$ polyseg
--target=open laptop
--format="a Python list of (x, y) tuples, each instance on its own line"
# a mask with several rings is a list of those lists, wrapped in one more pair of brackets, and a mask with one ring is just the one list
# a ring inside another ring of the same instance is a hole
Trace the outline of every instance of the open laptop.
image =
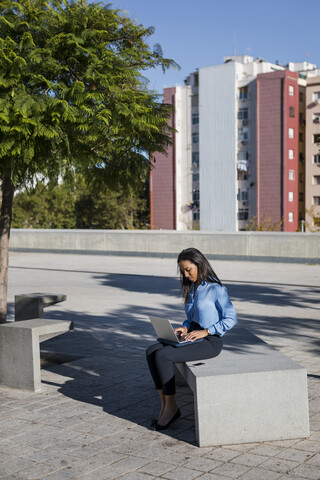
[(148, 316), (156, 332), (158, 337), (158, 341), (177, 347), (183, 346), (198, 342), (203, 341), (203, 338), (193, 341), (189, 341), (183, 340), (180, 336), (175, 333), (170, 321), (168, 319), (160, 318), (161, 317)]

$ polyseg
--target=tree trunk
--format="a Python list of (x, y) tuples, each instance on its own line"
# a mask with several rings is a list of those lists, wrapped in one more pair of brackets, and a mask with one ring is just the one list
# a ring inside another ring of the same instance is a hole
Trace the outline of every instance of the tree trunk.
[(2, 199), (0, 219), (0, 323), (6, 323), (7, 305), (7, 294), (8, 272), (9, 248), (9, 242), (12, 213), (12, 207), (14, 188), (11, 178), (11, 167), (9, 164), (2, 179)]

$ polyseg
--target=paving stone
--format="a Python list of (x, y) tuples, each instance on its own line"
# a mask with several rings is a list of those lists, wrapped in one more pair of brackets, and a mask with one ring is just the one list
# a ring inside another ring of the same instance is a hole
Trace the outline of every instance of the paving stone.
[(149, 480), (154, 479), (157, 477), (146, 474), (144, 474), (140, 472), (130, 472), (130, 473), (123, 476), (121, 476), (121, 480)]
[(18, 472), (29, 467), (33, 467), (37, 465), (36, 462), (34, 462), (30, 460), (22, 458), (17, 458), (13, 461), (5, 462), (5, 463), (1, 465), (0, 476), (1, 479), (1, 475), (3, 476), (14, 473)]
[(18, 473), (26, 480), (32, 480), (41, 478), (48, 474), (49, 474), (58, 470), (63, 467), (57, 461), (55, 465), (41, 464), (37, 464), (31, 467), (24, 469)]
[(299, 440), (295, 439), (296, 440), (282, 440), (269, 442), (265, 442), (265, 444), (268, 444), (272, 446), (289, 447), (287, 448), (291, 447), (297, 443), (298, 443)]
[(266, 461), (266, 457), (261, 455), (255, 454), (245, 453), (240, 455), (235, 458), (231, 459), (231, 463), (239, 464), (247, 466), (256, 466)]
[(159, 461), (153, 461), (150, 463), (145, 465), (138, 470), (139, 472), (144, 473), (158, 477), (174, 469), (176, 467), (173, 465), (165, 462)]
[(319, 480), (320, 478), (320, 471), (319, 466), (315, 465), (310, 465), (303, 464), (292, 470), (291, 473), (293, 476), (295, 475), (314, 480)]
[(294, 448), (290, 448), (286, 450), (285, 450), (276, 456), (282, 459), (285, 459), (294, 461), (299, 462), (303, 462), (307, 460), (312, 456), (314, 455), (314, 453), (296, 449)]
[(262, 444), (257, 447), (253, 448), (250, 452), (252, 454), (263, 455), (261, 456), (272, 457), (278, 455), (285, 450), (284, 449), (278, 446), (277, 446), (265, 444)]
[(241, 452), (232, 450), (224, 449), (226, 448), (218, 448), (204, 455), (207, 457), (221, 462), (227, 462), (241, 455)]
[(112, 466), (120, 467), (126, 469), (127, 472), (133, 470), (138, 469), (147, 464), (150, 463), (150, 459), (145, 459), (129, 456), (124, 459), (122, 459), (112, 463)]
[(320, 469), (320, 453), (314, 455), (305, 462), (305, 464), (310, 465), (308, 464), (314, 465), (318, 465), (319, 467), (319, 471)]
[(267, 460), (262, 464), (261, 463), (260, 468), (267, 470), (270, 470), (282, 473), (290, 472), (292, 470), (298, 465), (298, 462), (296, 462), (289, 460), (285, 460), (281, 459), (278, 457), (274, 457)]
[(247, 467), (242, 465), (231, 463), (226, 463), (214, 469), (211, 473), (213, 473), (216, 475), (220, 475), (232, 478), (237, 478), (245, 473), (251, 469)]
[(313, 442), (308, 440), (304, 440), (295, 444), (295, 449), (300, 449), (309, 452), (313, 452), (315, 453), (320, 452), (320, 442)]
[(247, 472), (239, 477), (238, 478), (242, 480), (278, 480), (280, 475), (279, 472), (270, 471), (261, 469), (262, 468), (257, 467)]
[(297, 476), (293, 476), (289, 474), (289, 475), (282, 476), (277, 480), (306, 480), (306, 478), (304, 477)]
[(222, 475), (217, 475), (210, 473), (204, 473), (206, 474), (199, 476), (201, 477), (197, 477), (197, 480), (225, 480), (229, 477), (220, 476)]
[(191, 453), (184, 453), (184, 450), (180, 450), (173, 453), (169, 452), (161, 457), (159, 457), (164, 459), (162, 460), (176, 467), (177, 466), (183, 466), (189, 461), (193, 458)]
[(184, 468), (189, 468), (203, 472), (209, 472), (218, 466), (222, 464), (222, 462), (219, 462), (208, 458), (203, 457), (190, 461), (184, 464)]
[(192, 480), (199, 477), (201, 474), (201, 472), (181, 467), (178, 467), (162, 475), (162, 478), (165, 478), (171, 480)]

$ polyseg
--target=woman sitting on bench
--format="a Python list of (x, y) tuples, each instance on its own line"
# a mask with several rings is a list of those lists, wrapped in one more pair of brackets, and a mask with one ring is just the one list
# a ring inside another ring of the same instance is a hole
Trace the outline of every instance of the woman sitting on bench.
[(149, 369), (161, 401), (160, 415), (150, 423), (157, 430), (164, 430), (174, 421), (180, 417), (181, 413), (177, 405), (175, 395), (175, 378), (174, 363), (202, 360), (218, 356), (222, 350), (223, 344), (221, 337), (237, 323), (237, 315), (226, 290), (203, 254), (195, 248), (189, 248), (180, 253), (177, 260), (180, 271), (181, 289), (184, 301), (187, 318), (181, 326), (175, 329), (176, 333), (186, 340), (193, 342), (203, 337), (203, 341), (192, 344), (188, 344), (180, 348), (158, 342), (150, 346), (146, 353)]

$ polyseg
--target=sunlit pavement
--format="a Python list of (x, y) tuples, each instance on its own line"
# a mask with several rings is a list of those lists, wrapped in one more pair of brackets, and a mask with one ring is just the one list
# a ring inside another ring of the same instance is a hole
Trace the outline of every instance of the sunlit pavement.
[(308, 372), (311, 437), (310, 438), (221, 447), (197, 448), (195, 441), (192, 392), (185, 386), (178, 384), (178, 397), (183, 416), (164, 432), (154, 432), (148, 428), (151, 419), (157, 414), (158, 402), (145, 362), (145, 347), (156, 339), (147, 315), (154, 314), (167, 317), (178, 323), (184, 319), (175, 259), (23, 253), (11, 253), (9, 277), (9, 320), (13, 319), (14, 295), (33, 292), (62, 293), (67, 295), (67, 301), (45, 310), (45, 317), (74, 320), (75, 330), (42, 344), (44, 352), (62, 359), (75, 359), (42, 371), (42, 392), (36, 394), (0, 387), (0, 478), (21, 480), (44, 478), (48, 480), (68, 479), (97, 480), (103, 479), (144, 480), (159, 478), (171, 480), (213, 480), (229, 478), (275, 480), (320, 479), (320, 265), (227, 261), (216, 261), (211, 263), (226, 286), (238, 313), (240, 324), (304, 366)]

